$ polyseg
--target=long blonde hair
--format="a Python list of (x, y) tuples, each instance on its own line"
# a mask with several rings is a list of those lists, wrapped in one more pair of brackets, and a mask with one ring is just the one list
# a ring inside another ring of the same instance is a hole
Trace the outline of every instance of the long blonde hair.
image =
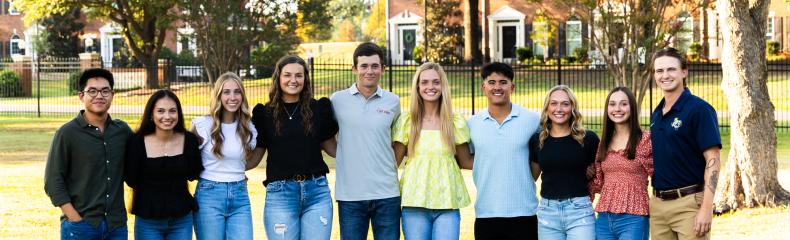
[(441, 89), (441, 95), (439, 99), (440, 132), (442, 140), (446, 147), (455, 155), (454, 136), (455, 127), (453, 120), (453, 114), (451, 100), (452, 98), (447, 76), (444, 70), (439, 64), (431, 62), (426, 62), (417, 69), (413, 78), (410, 94), (410, 121), (411, 125), (409, 141), (407, 148), (407, 154), (414, 154), (417, 143), (422, 127), (423, 118), (426, 114), (423, 100), (419, 92), (419, 85), (421, 73), (427, 70), (434, 70), (439, 74)]
[(539, 136), (539, 148), (542, 149), (546, 138), (550, 135), (551, 121), (548, 115), (548, 108), (551, 94), (557, 91), (564, 91), (568, 96), (572, 106), (571, 118), (569, 119), (572, 137), (583, 146), (586, 130), (582, 123), (582, 116), (578, 109), (578, 102), (572, 90), (567, 85), (558, 85), (549, 90), (549, 91), (545, 98), (544, 105), (541, 115), (540, 122), (541, 128)]
[(234, 118), (238, 123), (236, 131), (242, 143), (243, 151), (243, 156), (246, 157), (252, 149), (249, 148), (247, 143), (252, 140), (252, 134), (248, 124), (251, 122), (251, 115), (249, 106), (246, 97), (245, 89), (239, 76), (232, 72), (228, 72), (221, 75), (215, 83), (212, 92), (212, 100), (210, 104), (210, 115), (213, 121), (210, 133), (210, 136), (213, 143), (212, 153), (219, 159), (223, 159), (224, 157), (221, 151), (224, 140), (221, 127), (223, 108), (221, 101), (222, 88), (226, 82), (234, 82), (240, 87), (242, 98), (241, 105), (238, 111), (235, 112)]

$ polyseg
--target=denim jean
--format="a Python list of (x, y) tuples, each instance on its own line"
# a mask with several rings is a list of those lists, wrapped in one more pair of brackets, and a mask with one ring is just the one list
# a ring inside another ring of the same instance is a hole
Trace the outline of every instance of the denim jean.
[(628, 214), (623, 214), (604, 212), (600, 212), (596, 221), (596, 239), (601, 240), (648, 240), (649, 232), (649, 217), (647, 216)]
[(301, 181), (285, 180), (270, 182), (266, 187), (266, 195), (264, 211), (264, 222), (267, 238), (271, 240), (279, 239), (298, 240), (313, 240), (330, 239), (332, 226), (333, 210), (332, 200), (326, 177), (322, 177)]
[(460, 233), (460, 213), (458, 209), (431, 209), (415, 207), (403, 207), (402, 212), (402, 227), (405, 240), (458, 240)]
[(194, 218), (195, 232), (198, 240), (217, 240), (228, 239), (249, 240), (253, 238), (253, 231), (250, 202), (247, 188), (246, 181), (228, 182), (218, 182), (200, 178), (195, 193), (195, 198), (198, 203), (198, 209), (194, 214)]
[(375, 240), (398, 240), (400, 237), (400, 228), (401, 204), (400, 197), (358, 201), (338, 201), (338, 210), (340, 226), (340, 234), (342, 240), (362, 240), (367, 239), (369, 223), (372, 223), (373, 235)]
[(538, 233), (539, 239), (562, 240), (566, 239), (581, 240), (587, 239), (591, 240), (595, 239), (595, 218), (592, 205), (588, 196), (555, 200), (543, 198), (539, 203), (537, 212), (538, 220)]
[(134, 236), (135, 240), (192, 240), (193, 218), (192, 212), (180, 217), (158, 219), (150, 218), (146, 218), (138, 216), (135, 217)]
[(89, 223), (85, 221), (71, 222), (65, 220), (61, 222), (61, 239), (64, 240), (128, 240), (128, 230), (126, 225), (110, 230), (108, 228), (106, 220), (102, 220), (98, 226), (94, 227)]

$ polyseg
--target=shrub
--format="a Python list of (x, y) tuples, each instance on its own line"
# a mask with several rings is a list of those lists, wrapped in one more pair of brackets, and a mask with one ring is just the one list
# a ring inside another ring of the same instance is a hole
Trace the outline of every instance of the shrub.
[(22, 96), (23, 94), (20, 77), (17, 73), (12, 70), (4, 70), (0, 72), (0, 97), (13, 97)]
[(562, 57), (560, 62), (564, 65), (571, 64), (577, 63), (576, 62), (576, 58), (571, 56), (565, 56), (567, 57)]
[(78, 84), (79, 86), (79, 79), (81, 75), (81, 73), (79, 72), (73, 72), (69, 74), (68, 81), (69, 93), (71, 94), (75, 94), (80, 90)]
[(578, 47), (573, 50), (573, 55), (579, 63), (580, 62), (586, 62), (588, 59), (588, 52), (586, 47)]
[(417, 62), (418, 63), (422, 63), (423, 61), (423, 49), (422, 45), (419, 45), (414, 47), (412, 52), (413, 56), (413, 60)]
[(774, 56), (779, 55), (780, 51), (780, 46), (779, 42), (775, 41), (767, 41), (766, 44), (766, 53), (770, 56)]
[(516, 54), (519, 61), (522, 62), (527, 59), (529, 59), (533, 57), (533, 53), (531, 49), (526, 47), (521, 47), (516, 49)]
[(556, 58), (551, 58), (545, 61), (545, 65), (557, 65), (557, 62)]
[(689, 47), (688, 53), (687, 53), (689, 61), (695, 62), (700, 61), (701, 57), (701, 53), (703, 49), (701, 44), (698, 42), (693, 42)]

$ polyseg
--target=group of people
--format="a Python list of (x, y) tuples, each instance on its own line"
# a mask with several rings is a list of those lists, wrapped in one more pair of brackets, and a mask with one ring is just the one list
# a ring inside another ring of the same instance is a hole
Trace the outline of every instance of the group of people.
[[(715, 109), (685, 88), (688, 73), (684, 57), (671, 47), (657, 52), (653, 60), (654, 79), (665, 96), (652, 115), (650, 132), (640, 129), (638, 105), (631, 90), (622, 86), (611, 90), (606, 99), (601, 137), (584, 127), (578, 101), (570, 88), (561, 84), (549, 90), (540, 114), (511, 102), (510, 95), (516, 88), (513, 69), (505, 63), (490, 63), (481, 68), (482, 88), (490, 107), (468, 119), (453, 112), (451, 91), (446, 73), (439, 64), (427, 62), (418, 67), (412, 81), (408, 111), (401, 113), (400, 97), (379, 87), (379, 80), (385, 69), (383, 51), (375, 44), (363, 43), (354, 51), (352, 70), (358, 81), (328, 98), (315, 99), (306, 62), (297, 56), (285, 56), (276, 63), (268, 103), (250, 107), (241, 78), (232, 73), (223, 74), (214, 83), (208, 115), (192, 119), (192, 129), (186, 129), (180, 99), (170, 90), (160, 90), (151, 95), (136, 133), (122, 120), (112, 119), (108, 113), (114, 94), (112, 73), (102, 69), (85, 70), (79, 79), (79, 97), (85, 108), (55, 133), (46, 166), (45, 189), (53, 204), (61, 209), (61, 239), (127, 239), (123, 182), (133, 189), (131, 213), (135, 215), (134, 239), (192, 239), (193, 230), (198, 239), (253, 239), (253, 224), (245, 172), (256, 167), (266, 155), (264, 229), (268, 239), (330, 239), (333, 217), (333, 202), (326, 175), (330, 172), (322, 153), (336, 158), (335, 191), (341, 239), (366, 239), (370, 227), (375, 239), (400, 239), (401, 229), (405, 239), (460, 239), (460, 209), (472, 203), (460, 169), (472, 169), (476, 189), (474, 234), (476, 239), (649, 239), (707, 239), (710, 231), (713, 195), (717, 182), (721, 144)], [(198, 180), (194, 196), (188, 191), (188, 181)], [(648, 195), (648, 179), (653, 185), (653, 198)], [(539, 202), (536, 180), (541, 179)], [(600, 197), (594, 209), (592, 203), (596, 194)]]

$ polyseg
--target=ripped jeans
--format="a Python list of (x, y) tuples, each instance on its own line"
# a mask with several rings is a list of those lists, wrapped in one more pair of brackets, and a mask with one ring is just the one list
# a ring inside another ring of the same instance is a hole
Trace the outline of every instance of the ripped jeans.
[(563, 240), (567, 239), (578, 240), (594, 240), (596, 236), (595, 233), (595, 216), (593, 210), (592, 204), (588, 196), (556, 200), (548, 199), (544, 198), (539, 202), (537, 214), (538, 224), (538, 238), (542, 240)]
[(268, 239), (286, 239), (290, 240), (305, 239), (315, 240), (330, 239), (333, 214), (333, 204), (326, 177), (323, 176), (299, 182), (291, 180), (272, 181), (266, 187), (266, 194), (264, 212), (264, 219), (265, 231)]

